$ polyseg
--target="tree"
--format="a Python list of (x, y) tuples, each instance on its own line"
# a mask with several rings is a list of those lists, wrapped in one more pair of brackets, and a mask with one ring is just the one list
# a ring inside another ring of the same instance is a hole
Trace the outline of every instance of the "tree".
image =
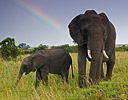
[(60, 46), (60, 47), (64, 48), (65, 49), (69, 48), (69, 44), (65, 44)]
[(17, 46), (21, 49), (27, 49), (31, 47), (28, 45), (25, 44), (27, 43), (21, 43)]
[(1, 49), (0, 47), (1, 51), (1, 55), (4, 59), (8, 59), (9, 57), (16, 58), (18, 56), (19, 52), (18, 48), (15, 44), (15, 39), (13, 38), (7, 37), (7, 38), (0, 42)]

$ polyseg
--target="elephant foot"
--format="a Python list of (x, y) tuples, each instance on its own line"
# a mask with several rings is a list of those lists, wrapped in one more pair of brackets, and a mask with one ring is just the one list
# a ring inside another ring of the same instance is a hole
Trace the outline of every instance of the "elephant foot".
[(96, 80), (95, 80), (91, 78), (89, 78), (89, 81), (91, 85), (96, 83)]
[(102, 76), (99, 78), (104, 79), (105, 78), (104, 75), (100, 75)]
[(86, 88), (88, 86), (85, 84), (81, 84), (83, 85), (79, 84), (79, 87), (82, 88)]
[(111, 82), (111, 77), (106, 77), (105, 80), (106, 81), (110, 80)]
[(67, 85), (69, 82), (69, 80), (66, 80)]
[(106, 79), (107, 78), (103, 77), (99, 80), (102, 81), (106, 81)]
[(93, 82), (91, 78), (89, 78), (89, 82), (90, 82), (92, 86)]
[(41, 80), (36, 80), (35, 86), (35, 90), (38, 86), (39, 88), (40, 81)]
[(85, 81), (84, 79), (83, 81), (79, 81), (78, 85), (79, 85), (80, 88), (86, 88), (87, 86), (86, 82)]
[(36, 90), (38, 86), (39, 88), (39, 84), (36, 84), (35, 87)]
[(48, 86), (48, 82), (47, 81), (43, 81), (42, 79), (42, 83), (44, 86)]
[(110, 80), (111, 80), (111, 76), (113, 75), (108, 75), (107, 73), (106, 78)]
[(93, 80), (90, 78), (89, 77), (89, 81), (91, 85), (96, 84), (100, 84), (98, 83), (102, 80), (101, 79), (97, 79)]

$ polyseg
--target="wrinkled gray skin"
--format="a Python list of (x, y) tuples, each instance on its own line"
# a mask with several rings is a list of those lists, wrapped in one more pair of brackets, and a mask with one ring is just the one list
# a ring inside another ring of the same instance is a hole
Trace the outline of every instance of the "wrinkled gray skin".
[[(86, 58), (91, 61), (89, 76), (89, 82), (90, 80), (91, 84), (96, 83), (101, 79), (99, 78), (104, 78), (103, 66), (103, 62), (106, 62), (107, 64), (107, 69), (106, 78), (111, 80), (112, 72), (115, 62), (115, 44), (116, 34), (115, 29), (112, 23), (110, 22), (105, 13), (102, 13), (98, 14), (93, 10), (88, 10), (83, 14), (81, 14), (75, 17), (70, 23), (68, 27), (69, 27), (70, 35), (78, 45), (78, 71), (79, 75), (78, 77), (79, 79), (78, 84), (80, 88), (86, 87)], [(105, 56), (105, 52), (103, 56), (103, 51), (107, 52)]]
[(62, 79), (66, 79), (66, 82), (68, 82), (68, 77), (70, 65), (71, 65), (72, 73), (72, 77), (74, 77), (73, 72), (72, 61), (71, 57), (68, 52), (68, 51), (64, 50), (66, 49), (60, 48), (53, 48), (55, 49), (46, 50), (42, 50), (38, 51), (34, 54), (25, 58), (24, 59), (21, 65), (21, 66), (18, 77), (16, 82), (16, 86), (17, 85), (21, 78), (23, 73), (25, 73), (25, 75), (29, 74), (31, 72), (35, 72), (36, 70), (36, 83), (35, 88), (38, 87), (39, 84), (41, 80), (47, 85), (48, 83), (48, 73), (57, 74), (62, 76)]

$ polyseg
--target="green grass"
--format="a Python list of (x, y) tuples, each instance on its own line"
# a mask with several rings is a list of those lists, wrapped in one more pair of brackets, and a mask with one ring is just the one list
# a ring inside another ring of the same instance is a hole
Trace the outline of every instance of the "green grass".
[[(17, 62), (9, 61), (5, 61), (0, 58), (0, 100), (116, 100), (128, 100), (128, 52), (117, 52), (116, 55), (116, 63), (113, 71), (112, 80), (110, 81), (102, 81), (98, 84), (94, 85), (90, 85), (88, 81), (87, 82), (87, 88), (81, 89), (78, 86), (78, 78), (77, 59), (77, 54), (75, 53), (71, 54), (73, 60), (74, 72), (75, 77), (73, 80), (71, 76), (71, 71), (70, 69), (69, 76), (69, 84), (63, 83), (62, 84), (61, 78), (60, 76), (51, 74), (49, 76), (49, 85), (47, 86), (40, 84), (40, 86), (35, 90), (34, 86), (35, 84), (35, 77), (36, 79), (35, 73), (31, 73), (27, 75), (23, 75), (18, 85), (19, 86), (15, 86), (15, 82), (17, 78), (20, 66), (21, 63), (23, 58), (28, 55), (18, 57)], [(90, 63), (88, 61), (87, 66), (87, 80), (90, 66), (89, 68)], [(106, 71), (106, 66), (104, 63), (104, 71)]]

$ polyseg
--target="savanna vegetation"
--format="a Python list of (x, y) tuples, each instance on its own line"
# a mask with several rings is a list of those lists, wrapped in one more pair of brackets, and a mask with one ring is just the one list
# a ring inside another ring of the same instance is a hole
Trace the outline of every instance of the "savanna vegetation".
[(123, 52), (128, 51), (128, 46), (122, 45), (124, 46), (116, 47), (116, 51), (125, 51)]
[(0, 42), (0, 53), (1, 57), (5, 59), (6, 60), (12, 60), (13, 58), (17, 58), (17, 57), (19, 54), (20, 53), (18, 48), (15, 44), (15, 39), (13, 38), (7, 37), (7, 38)]
[[(35, 72), (30, 74), (26, 76), (24, 74), (18, 85), (19, 86), (15, 86), (15, 82), (17, 78), (20, 67), (20, 65), (23, 59), (24, 58), (29, 55), (39, 50), (45, 50), (49, 48), (47, 45), (42, 45), (42, 44), (37, 47), (33, 49), (28, 49), (31, 47), (28, 45), (25, 44), (27, 43), (22, 43), (17, 46), (15, 44), (15, 39), (13, 38), (9, 38), (9, 37), (0, 42), (0, 100), (107, 100), (111, 99), (122, 100), (127, 100), (128, 98), (128, 61), (127, 63), (128, 56), (128, 52), (124, 52), (124, 51), (128, 51), (128, 47), (126, 46), (117, 47), (116, 50), (116, 59), (116, 63), (113, 72), (112, 80), (106, 81), (100, 80), (102, 81), (98, 84), (92, 85), (91, 86), (87, 80), (88, 85), (86, 89), (81, 89), (78, 87), (78, 83), (77, 54), (77, 45), (75, 46), (69, 46), (68, 44), (57, 46), (53, 46), (50, 48), (60, 47), (64, 48), (69, 51), (72, 57), (73, 61), (74, 73), (75, 77), (76, 78), (72, 79), (71, 74), (71, 69), (70, 71), (69, 78), (69, 82), (68, 84), (64, 83), (62, 83), (61, 77), (57, 75), (50, 74), (49, 77), (49, 84), (48, 86), (40, 85), (39, 88), (35, 89), (35, 81), (36, 77)], [(90, 62), (88, 62), (87, 65), (87, 74), (86, 78), (88, 79), (89, 70)], [(106, 73), (106, 64), (104, 64), (104, 70)]]
[[(32, 49), (27, 48), (31, 46), (27, 45), (26, 45), (22, 48), (20, 47), (20, 54), (31, 54), (39, 50), (44, 50), (49, 49), (49, 46), (40, 44), (39, 46)], [(68, 44), (63, 44), (65, 45), (55, 46), (51, 46), (50, 48), (62, 47), (63, 48), (67, 50), (68, 52), (73, 53), (77, 53), (78, 51), (78, 45), (75, 45), (71, 46)], [(128, 51), (128, 46), (123, 45), (123, 46), (118, 47), (117, 46), (115, 50), (121, 52), (123, 52)], [(17, 47), (21, 46), (21, 43), (20, 45)], [(23, 44), (23, 43), (22, 42), (22, 44)]]
[[(17, 78), (20, 67), (20, 65), (24, 57), (29, 56), (27, 55), (20, 55), (18, 56), (16, 61), (6, 61), (1, 58), (0, 59), (0, 100), (127, 100), (128, 98), (128, 52), (116, 52), (116, 63), (113, 71), (112, 80), (106, 81), (102, 81), (98, 84), (92, 85), (91, 86), (87, 80), (88, 86), (86, 87), (88, 88), (80, 89), (78, 86), (78, 78), (77, 59), (77, 53), (71, 53), (72, 58), (73, 60), (74, 74), (75, 76), (73, 80), (71, 76), (71, 71), (70, 69), (69, 76), (69, 82), (68, 84), (64, 83), (62, 83), (61, 78), (60, 76), (51, 74), (49, 76), (49, 82), (48, 86), (44, 86), (42, 83), (36, 90), (34, 86), (35, 84), (35, 80), (36, 76), (35, 73), (31, 73), (26, 76), (27, 75), (23, 75), (18, 85), (19, 86), (15, 86), (15, 82)], [(89, 70), (90, 66), (89, 68), (90, 63), (88, 61), (87, 66), (87, 79), (88, 79)], [(106, 71), (106, 64), (104, 64), (104, 71)]]

